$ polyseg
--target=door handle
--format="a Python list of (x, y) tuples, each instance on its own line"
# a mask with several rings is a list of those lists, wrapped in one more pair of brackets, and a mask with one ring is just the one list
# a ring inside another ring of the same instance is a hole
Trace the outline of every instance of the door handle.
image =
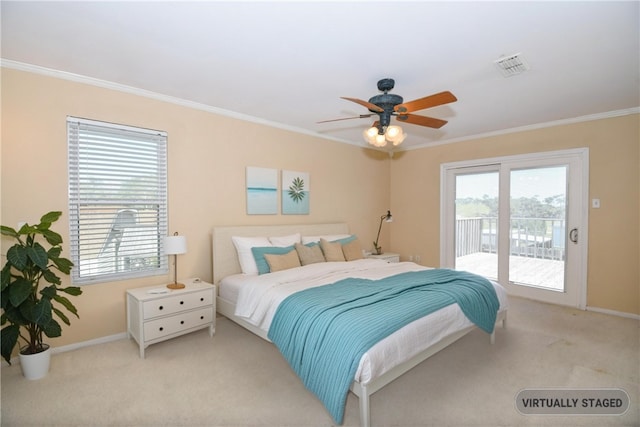
[(569, 234), (569, 239), (575, 244), (579, 243), (578, 242), (578, 229), (576, 228), (571, 229), (571, 230)]

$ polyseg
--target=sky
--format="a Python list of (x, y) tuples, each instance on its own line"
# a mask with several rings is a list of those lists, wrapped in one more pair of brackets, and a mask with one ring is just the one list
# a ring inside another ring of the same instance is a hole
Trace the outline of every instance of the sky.
[[(532, 169), (512, 170), (511, 175), (511, 196), (515, 198), (538, 196), (540, 199), (561, 194), (566, 194), (566, 174), (567, 168), (564, 166), (549, 167)], [(478, 173), (463, 175), (457, 175), (456, 188), (456, 198), (460, 199), (467, 198), (482, 198), (485, 194), (491, 198), (498, 196), (498, 172), (489, 172), (487, 173)]]

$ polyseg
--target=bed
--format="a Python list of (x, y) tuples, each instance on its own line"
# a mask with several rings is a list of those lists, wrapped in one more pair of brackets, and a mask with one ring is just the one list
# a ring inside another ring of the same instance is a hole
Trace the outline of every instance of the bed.
[[(214, 283), (218, 285), (217, 308), (218, 312), (265, 340), (270, 341), (269, 330), (279, 306), (288, 296), (308, 287), (328, 288), (321, 285), (350, 280), (394, 280), (389, 278), (422, 273), (429, 268), (412, 263), (387, 263), (381, 260), (369, 259), (357, 259), (346, 262), (329, 262), (312, 264), (263, 274), (243, 274), (246, 266), (240, 263), (247, 255), (238, 253), (237, 242), (245, 238), (244, 244), (250, 244), (255, 239), (254, 245), (259, 246), (270, 237), (277, 246), (289, 246), (291, 236), (302, 236), (307, 243), (321, 237), (325, 240), (338, 241), (350, 235), (347, 224), (343, 223), (324, 224), (248, 226), (214, 228), (212, 236), (213, 272)], [(465, 316), (457, 304), (452, 304), (410, 322), (392, 334), (382, 339), (366, 351), (359, 360), (356, 372), (350, 381), (349, 390), (359, 398), (360, 422), (362, 426), (370, 426), (370, 396), (432, 355), (443, 349), (478, 327)], [(492, 282), (499, 304), (494, 323), (501, 323), (505, 328), (508, 303), (505, 290), (498, 284)], [(492, 327), (489, 340), (493, 343), (496, 336)]]

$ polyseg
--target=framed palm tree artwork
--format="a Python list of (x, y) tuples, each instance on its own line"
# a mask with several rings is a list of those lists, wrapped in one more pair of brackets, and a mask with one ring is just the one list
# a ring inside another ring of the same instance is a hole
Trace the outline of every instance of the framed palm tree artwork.
[(282, 170), (282, 188), (281, 192), (282, 208), (282, 214), (309, 214), (310, 198), (309, 173), (301, 172)]

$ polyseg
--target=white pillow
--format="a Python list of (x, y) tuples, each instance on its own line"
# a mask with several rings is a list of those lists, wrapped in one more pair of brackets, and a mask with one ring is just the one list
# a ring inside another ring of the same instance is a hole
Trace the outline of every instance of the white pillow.
[(258, 274), (258, 268), (251, 249), (253, 247), (264, 247), (273, 246), (267, 237), (246, 237), (232, 236), (232, 240), (236, 248), (239, 263), (244, 274)]
[(333, 242), (337, 240), (346, 238), (351, 237), (351, 234), (338, 234), (336, 235), (330, 235), (308, 236), (302, 236), (302, 244), (315, 243), (319, 243), (321, 238), (326, 240), (330, 242)]
[(295, 245), (295, 243), (301, 243), (301, 236), (299, 232), (294, 234), (285, 236), (276, 236), (268, 238), (270, 242), (273, 246), (280, 247), (286, 247)]

